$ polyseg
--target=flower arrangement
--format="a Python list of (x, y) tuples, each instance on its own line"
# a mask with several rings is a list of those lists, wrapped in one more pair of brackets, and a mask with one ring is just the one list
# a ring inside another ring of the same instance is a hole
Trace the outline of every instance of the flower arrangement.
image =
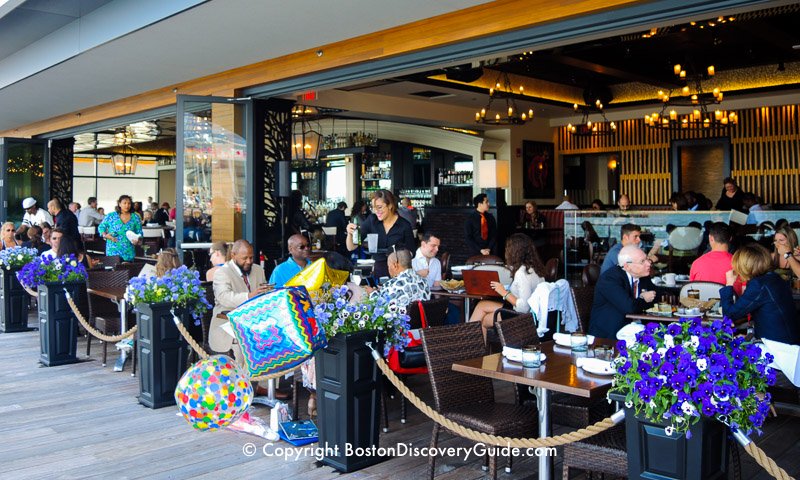
[(29, 262), (23, 266), (21, 270), (17, 273), (17, 277), (21, 284), (30, 289), (35, 290), (38, 286), (46, 283), (55, 282), (65, 283), (72, 282), (85, 281), (87, 277), (87, 271), (84, 265), (73, 255), (69, 255), (61, 257), (35, 257)]
[(8, 270), (20, 268), (29, 263), (39, 255), (37, 249), (25, 247), (13, 247), (0, 251), (0, 267)]
[(199, 273), (184, 266), (180, 266), (167, 272), (163, 277), (135, 277), (130, 280), (124, 298), (133, 306), (144, 303), (148, 304), (170, 302), (179, 307), (191, 307), (191, 314), (198, 326), (202, 316), (211, 306), (206, 299), (205, 290), (201, 285), (199, 278)]
[(404, 306), (397, 305), (396, 301), (381, 293), (377, 292), (365, 297), (358, 303), (352, 303), (348, 301), (349, 292), (347, 286), (323, 288), (314, 309), (317, 322), (324, 330), (328, 339), (339, 333), (348, 333), (374, 329), (382, 332), (385, 337), (384, 354), (388, 354), (392, 347), (401, 352), (408, 343), (409, 317)]
[(667, 325), (651, 323), (641, 332), (636, 335), (636, 344), (626, 347), (624, 340), (617, 344), (620, 354), (614, 361), (617, 370), (612, 391), (625, 395), (625, 405), (650, 421), (667, 424), (664, 431), (668, 435), (684, 433), (691, 439), (689, 428), (704, 416), (718, 419), (735, 431), (740, 430), (748, 435), (753, 431), (759, 432), (769, 410), (770, 395), (766, 393), (766, 387), (775, 383), (776, 371), (768, 366), (772, 361), (771, 355), (762, 356), (759, 346), (740, 337), (734, 337), (733, 322), (727, 318), (715, 321), (709, 326), (704, 326), (698, 317)]

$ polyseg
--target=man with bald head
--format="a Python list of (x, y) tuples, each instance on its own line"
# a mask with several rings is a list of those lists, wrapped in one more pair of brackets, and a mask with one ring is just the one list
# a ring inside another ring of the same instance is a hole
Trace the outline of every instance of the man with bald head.
[(281, 288), (289, 280), (306, 267), (309, 263), (310, 245), (307, 238), (299, 234), (294, 234), (288, 240), (287, 244), (290, 256), (286, 261), (278, 265), (271, 274), (269, 283), (274, 284), (276, 288)]
[(618, 264), (602, 273), (595, 287), (595, 294), (590, 319), (589, 334), (602, 338), (616, 339), (616, 333), (627, 323), (626, 314), (640, 313), (653, 306), (655, 298), (655, 288), (649, 277), (651, 263), (645, 252), (636, 245), (627, 245), (621, 249), (617, 257)]

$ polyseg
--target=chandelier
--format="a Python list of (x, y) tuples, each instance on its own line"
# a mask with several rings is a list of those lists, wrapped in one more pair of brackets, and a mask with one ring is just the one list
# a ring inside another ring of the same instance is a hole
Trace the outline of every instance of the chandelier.
[[(676, 131), (685, 130), (721, 129), (738, 124), (738, 114), (734, 111), (729, 112), (715, 107), (712, 112), (709, 108), (722, 102), (724, 94), (719, 88), (715, 88), (710, 92), (705, 92), (702, 85), (703, 75), (694, 75), (690, 78), (679, 63), (673, 66), (674, 74), (686, 84), (678, 91), (671, 90), (666, 94), (663, 90), (658, 92), (659, 97), (664, 104), (660, 112), (645, 116), (645, 124), (650, 127), (659, 129)], [(714, 77), (716, 68), (712, 65), (707, 67), (707, 78)], [(690, 113), (680, 113), (676, 108), (686, 110), (691, 109)], [(694, 90), (690, 89), (689, 83), (693, 83)]]
[(582, 111), (582, 119), (580, 123), (574, 125), (570, 123), (567, 126), (567, 131), (571, 134), (577, 136), (604, 136), (613, 135), (616, 131), (616, 125), (613, 121), (609, 121), (606, 117), (603, 111), (603, 104), (598, 98), (595, 102), (594, 108), (597, 112), (602, 117), (603, 121), (599, 122), (592, 122), (589, 117), (592, 112), (591, 108), (587, 106), (580, 107), (577, 103), (573, 105), (574, 112)]
[(317, 161), (321, 140), (321, 134), (312, 128), (308, 118), (319, 114), (316, 108), (302, 105), (296, 105), (292, 111), (292, 116), (294, 121), (293, 128), (292, 155), (292, 160), (307, 161)]
[(115, 175), (131, 175), (135, 174), (139, 156), (134, 153), (134, 149), (130, 145), (130, 140), (122, 134), (118, 133), (116, 136), (115, 142), (121, 145), (118, 151), (112, 155), (111, 159), (114, 172)]
[[(489, 101), (486, 106), (479, 111), (475, 113), (475, 122), (490, 125), (521, 125), (526, 123), (532, 119), (533, 115), (533, 110), (529, 108), (528, 112), (521, 112), (518, 108), (514, 96), (514, 92), (508, 75), (504, 72), (499, 72), (494, 87), (489, 89)], [(493, 114), (492, 106), (495, 101), (503, 106)], [(518, 90), (518, 95), (523, 95), (524, 87), (520, 86)]]

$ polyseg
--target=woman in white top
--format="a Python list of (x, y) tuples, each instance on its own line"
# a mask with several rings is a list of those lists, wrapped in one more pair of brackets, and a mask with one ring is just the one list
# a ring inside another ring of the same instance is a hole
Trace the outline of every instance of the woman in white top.
[(510, 304), (514, 310), (520, 313), (527, 313), (531, 310), (527, 301), (539, 283), (543, 281), (545, 269), (530, 238), (526, 234), (517, 233), (508, 238), (505, 249), (505, 261), (514, 276), (509, 289), (499, 282), (491, 282), (491, 287), (504, 301), (482, 300), (476, 306), (469, 321), (481, 321), (485, 339), (487, 329), (494, 326), (494, 312), (498, 309), (503, 307), (503, 302)]

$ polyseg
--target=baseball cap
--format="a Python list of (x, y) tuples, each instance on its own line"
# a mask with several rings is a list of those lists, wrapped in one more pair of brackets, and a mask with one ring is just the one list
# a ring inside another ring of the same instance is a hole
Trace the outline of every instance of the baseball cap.
[(24, 209), (28, 209), (36, 205), (36, 200), (32, 197), (28, 197), (23, 200), (22, 205)]

